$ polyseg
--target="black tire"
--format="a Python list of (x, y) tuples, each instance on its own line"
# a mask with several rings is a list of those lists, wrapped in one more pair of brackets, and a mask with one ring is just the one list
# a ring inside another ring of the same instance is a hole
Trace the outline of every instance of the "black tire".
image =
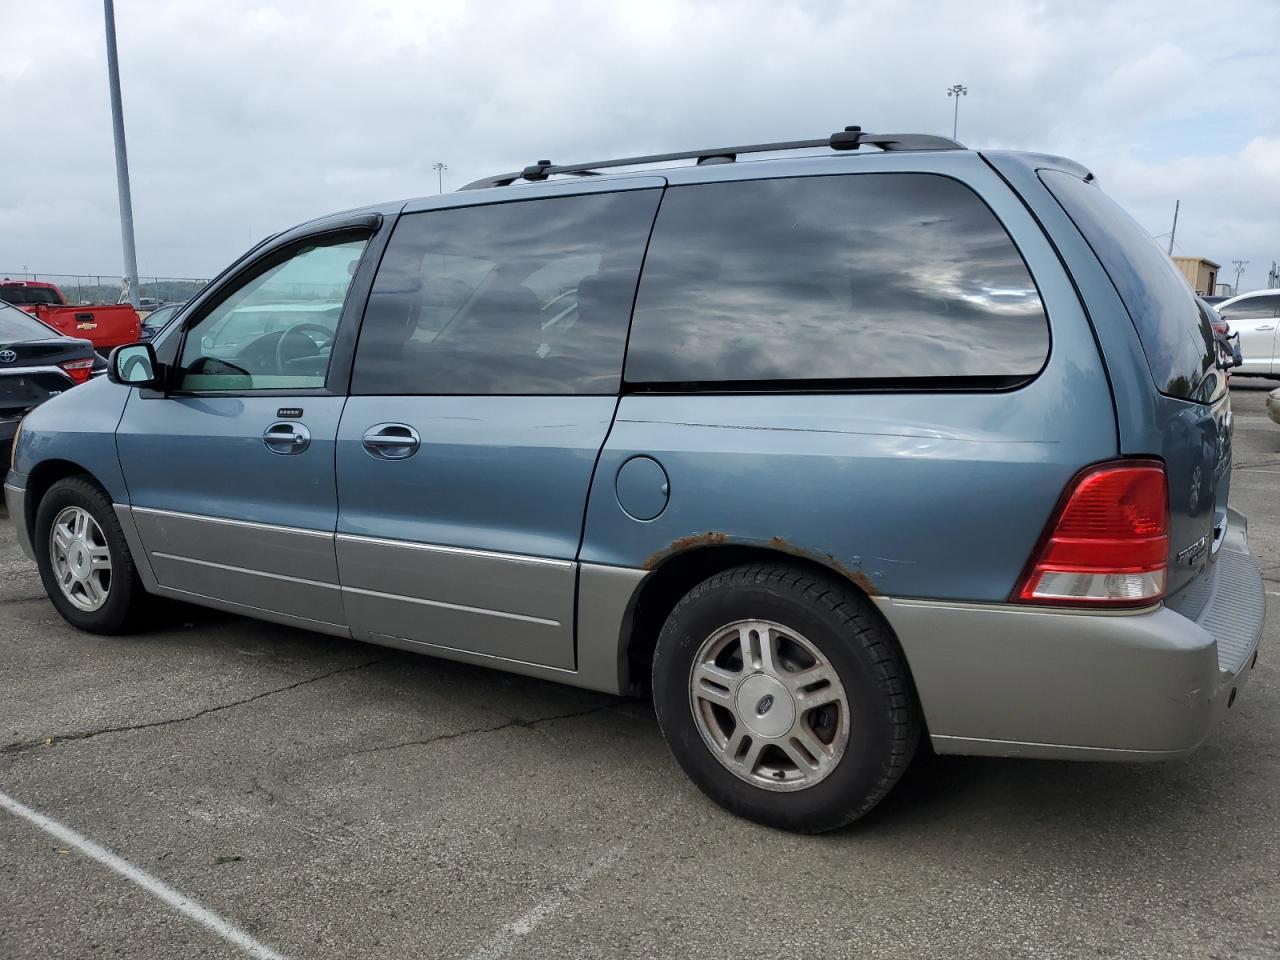
[[(863, 595), (837, 578), (782, 564), (754, 564), (732, 568), (699, 584), (674, 607), (659, 636), (653, 662), (653, 696), (660, 727), (677, 761), (703, 792), (733, 814), (774, 827), (808, 834), (842, 828), (870, 811), (889, 791), (906, 770), (921, 736), (920, 710), (906, 663), (893, 632)], [(703, 739), (691, 705), (690, 678), (695, 658), (704, 641), (726, 625), (745, 620), (768, 620), (798, 632), (820, 651), (837, 673), (847, 696), (850, 723), (848, 745), (830, 773), (813, 785), (789, 792), (770, 791), (740, 778), (723, 765)]]
[[(32, 544), (43, 585), (51, 601), (62, 617), (74, 626), (89, 632), (112, 635), (130, 632), (139, 625), (146, 595), (110, 498), (99, 486), (86, 476), (75, 476), (58, 481), (48, 489), (38, 504), (32, 534)], [(111, 575), (105, 603), (95, 611), (79, 609), (65, 596), (54, 575), (50, 544), (51, 529), (58, 514), (69, 506), (79, 506), (93, 517), (103, 534), (111, 561)]]

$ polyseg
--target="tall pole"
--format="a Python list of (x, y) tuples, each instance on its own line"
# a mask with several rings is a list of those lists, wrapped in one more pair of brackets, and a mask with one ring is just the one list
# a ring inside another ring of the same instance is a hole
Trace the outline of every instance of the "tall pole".
[(1173, 253), (1176, 230), (1180, 200), (1176, 200), (1172, 228), (1169, 237), (1168, 254), (1171, 258)]
[(447, 165), (443, 162), (436, 162), (431, 166), (438, 174), (438, 193), (442, 194), (443, 190), (442, 181), (443, 171), (448, 169)]
[(1240, 282), (1240, 278), (1248, 261), (1246, 260), (1233, 260), (1233, 264), (1235, 268), (1236, 273), (1234, 293), (1238, 295), (1240, 292), (1239, 286)]
[(138, 280), (129, 176), (125, 140), (114, 15), (113, 0), (104, 0), (104, 10), (108, 68), (120, 213), (121, 232), (125, 272), (124, 281), (127, 287), (129, 301), (136, 310), (139, 305)]
[(958, 108), (961, 96), (967, 95), (967, 87), (962, 84), (955, 84), (947, 88), (947, 95), (955, 99), (953, 118), (953, 133), (952, 140), (956, 139), (958, 128)]

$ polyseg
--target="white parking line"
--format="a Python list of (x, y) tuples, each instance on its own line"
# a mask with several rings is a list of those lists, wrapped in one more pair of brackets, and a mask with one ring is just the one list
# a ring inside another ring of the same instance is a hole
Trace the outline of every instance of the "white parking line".
[(180, 913), (195, 921), (216, 935), (240, 948), (249, 956), (263, 960), (287, 960), (283, 955), (261, 943), (245, 932), (219, 917), (190, 898), (96, 843), (73, 830), (30, 808), (0, 791), (0, 807), (40, 828), (68, 846), (72, 847), (147, 891)]
[(504, 926), (467, 956), (467, 960), (499, 960), (509, 954), (521, 938), (528, 935), (564, 905), (565, 901), (578, 892), (597, 875), (609, 868), (624, 856), (628, 849), (628, 844), (621, 844), (608, 850), (573, 878), (560, 886), (558, 892), (539, 903), (525, 914)]

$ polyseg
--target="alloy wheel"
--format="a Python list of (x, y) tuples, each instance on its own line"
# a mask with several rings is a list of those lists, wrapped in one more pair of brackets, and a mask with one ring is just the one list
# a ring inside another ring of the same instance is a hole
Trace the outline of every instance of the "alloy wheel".
[(103, 531), (91, 514), (80, 506), (67, 506), (56, 515), (50, 530), (49, 555), (54, 576), (64, 596), (78, 609), (88, 612), (96, 611), (107, 602), (111, 581), (111, 556)]
[(779, 624), (760, 620), (743, 620), (721, 627), (703, 642), (694, 659), (689, 680), (690, 705), (703, 740), (722, 765), (743, 780), (770, 791), (792, 791), (808, 788), (825, 779), (837, 766), (849, 742), (849, 708), (845, 690), (834, 667), (815, 645), (797, 632)]

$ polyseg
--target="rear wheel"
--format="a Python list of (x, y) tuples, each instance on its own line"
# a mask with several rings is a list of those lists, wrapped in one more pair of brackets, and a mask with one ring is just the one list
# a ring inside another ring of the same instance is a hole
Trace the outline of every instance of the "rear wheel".
[(660, 725), (679, 763), (705, 793), (734, 813), (776, 827), (813, 833), (838, 828), (867, 813), (889, 790), (908, 766), (919, 738), (919, 712), (904, 659), (894, 637), (864, 596), (836, 579), (783, 565), (752, 565), (731, 569), (700, 584), (675, 606), (660, 635), (654, 659), (654, 699)]
[(71, 477), (56, 482), (45, 494), (37, 508), (32, 540), (42, 582), (57, 611), (72, 625), (91, 632), (109, 634), (125, 632), (136, 625), (144, 593), (120, 525), (108, 496), (87, 477)]

